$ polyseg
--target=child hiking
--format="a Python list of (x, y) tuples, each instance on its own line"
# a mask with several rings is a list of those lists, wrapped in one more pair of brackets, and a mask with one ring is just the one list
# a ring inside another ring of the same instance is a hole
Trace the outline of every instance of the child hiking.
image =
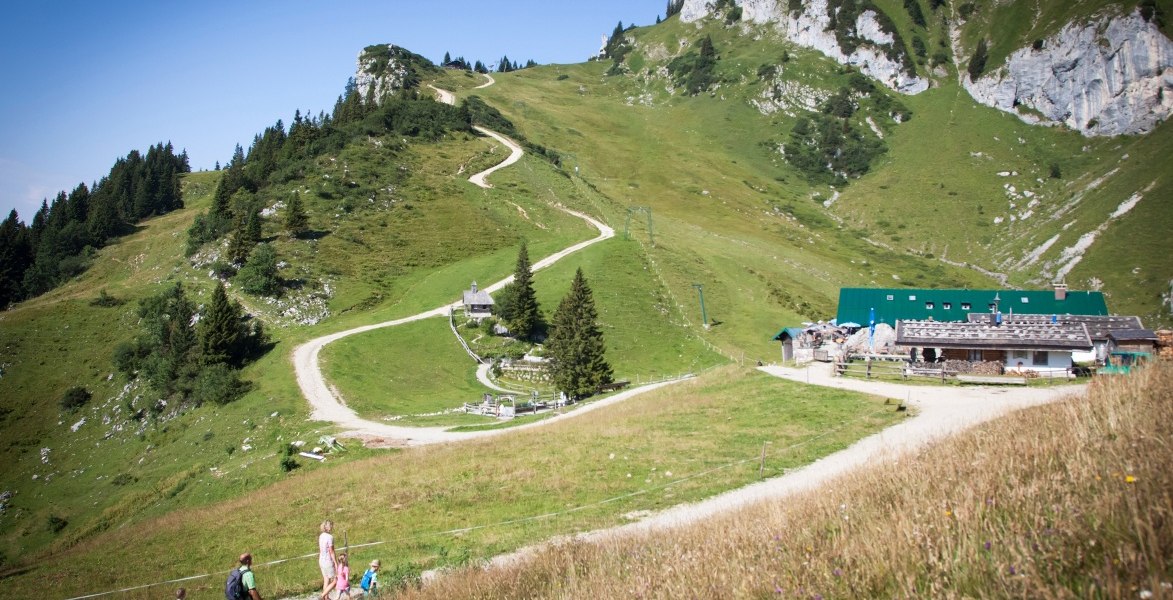
[(339, 553), (336, 568), (336, 583), (335, 588), (338, 592), (336, 598), (340, 600), (344, 593), (349, 600), (351, 596), (349, 581), (349, 574), (348, 557), (346, 553)]
[(364, 574), (359, 584), (364, 593), (368, 595), (376, 595), (378, 592), (378, 571), (381, 565), (379, 560), (375, 559), (370, 563), (370, 567)]

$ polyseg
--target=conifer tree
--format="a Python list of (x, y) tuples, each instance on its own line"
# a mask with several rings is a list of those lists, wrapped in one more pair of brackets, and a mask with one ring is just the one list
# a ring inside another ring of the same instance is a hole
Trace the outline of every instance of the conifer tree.
[(29, 243), (27, 228), (20, 221), (16, 210), (12, 209), (7, 217), (0, 225), (0, 310), (6, 308), (10, 303), (18, 301), (23, 295), (22, 283), (26, 270), (31, 266), (33, 259), (33, 251)]
[(297, 237), (303, 234), (308, 228), (308, 218), (305, 212), (303, 203), (299, 194), (294, 194), (288, 203), (285, 215), (284, 227), (287, 233), (293, 237)]
[(983, 74), (988, 57), (987, 41), (983, 38), (978, 42), (973, 56), (968, 65), (968, 71), (971, 81), (975, 80)]
[(151, 384), (155, 389), (167, 395), (177, 391), (192, 374), (191, 364), (194, 360), (198, 344), (198, 340), (191, 323), (195, 308), (186, 295), (181, 284), (176, 283), (157, 294), (140, 301), (138, 314), (145, 331), (137, 342), (139, 350), (134, 353), (142, 357), (137, 369)]
[(605, 345), (602, 333), (597, 324), (597, 314), (591, 290), (580, 268), (576, 272), (570, 291), (561, 301), (554, 315), (550, 335), (546, 343), (546, 353), (550, 363), (552, 379), (557, 389), (576, 399), (592, 395), (601, 386), (612, 382), (613, 375), (611, 367), (605, 358)]
[(540, 331), (543, 325), (540, 309), (532, 283), (532, 270), (526, 245), (523, 241), (519, 250), (513, 281), (513, 293), (510, 310), (511, 316), (507, 326), (514, 335), (520, 339), (532, 340)]
[(199, 323), (200, 362), (205, 365), (220, 363), (227, 364), (236, 364), (240, 354), (242, 343), (241, 311), (238, 304), (229, 300), (222, 282), (218, 283), (212, 295), (212, 299)]

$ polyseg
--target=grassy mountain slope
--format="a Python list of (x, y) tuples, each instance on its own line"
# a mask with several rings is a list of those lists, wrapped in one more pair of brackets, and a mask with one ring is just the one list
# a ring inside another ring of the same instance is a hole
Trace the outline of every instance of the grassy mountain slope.
[[(146, 222), (139, 231), (102, 250), (92, 269), (56, 291), (0, 314), (4, 345), (0, 350), (2, 422), (9, 462), (0, 474), (0, 491), (14, 492), (0, 517), (5, 523), (0, 548), (4, 563), (62, 549), (109, 528), (183, 508), (217, 502), (284, 478), (278, 465), (284, 446), (295, 438), (312, 443), (331, 429), (305, 420), (309, 413), (294, 380), (287, 353), (301, 340), (351, 324), (409, 314), (451, 301), (474, 277), (503, 278), (511, 270), (518, 240), (524, 236), (537, 256), (593, 236), (593, 229), (527, 193), (499, 192), (495, 203), (460, 174), (498, 160), (502, 150), (479, 138), (455, 136), (442, 142), (400, 149), (391, 157), (347, 147), (338, 157), (323, 158), (318, 171), (270, 192), (279, 198), (294, 189), (311, 189), (347, 170), (357, 178), (397, 178), (396, 197), (391, 206), (345, 208), (320, 194), (306, 194), (312, 229), (319, 233), (297, 241), (279, 234), (277, 219), (267, 220), (264, 233), (288, 265), (280, 275), (296, 283), (282, 300), (304, 307), (306, 298), (328, 286), (337, 292), (328, 299), (332, 316), (316, 326), (300, 326), (285, 312), (288, 306), (233, 293), (268, 324), (276, 347), (243, 373), (254, 385), (247, 395), (224, 408), (207, 406), (182, 414), (131, 416), (154, 403), (155, 396), (142, 385), (130, 385), (114, 371), (111, 348), (135, 335), (138, 328), (137, 301), (155, 293), (164, 282), (182, 282), (196, 303), (205, 302), (213, 283), (206, 268), (193, 268), (183, 255), (186, 231), (197, 213), (208, 207), (219, 173), (197, 173), (186, 177), (186, 209)], [(74, 412), (62, 411), (57, 402), (70, 385), (83, 385), (95, 395), (92, 403)], [(90, 305), (101, 289), (124, 302), (115, 308)], [(370, 454), (356, 447), (341, 458), (343, 462)], [(391, 164), (375, 171), (364, 170), (380, 158)], [(68, 523), (57, 532), (48, 524), (53, 517)], [(518, 217), (521, 206), (530, 218)]]
[[(408, 569), (467, 561), (559, 533), (617, 522), (624, 511), (651, 509), (744, 484), (745, 476), (709, 480), (566, 522), (529, 524), (520, 530), (446, 543), (422, 538), (430, 531), (540, 513), (636, 489), (629, 484), (592, 488), (598, 474), (624, 475), (590, 452), (600, 436), (617, 435), (616, 454), (638, 447), (650, 457), (644, 467), (689, 474), (703, 466), (755, 456), (781, 420), (795, 423), (790, 440), (872, 410), (867, 400), (832, 396), (727, 367), (640, 403), (633, 411), (468, 449), (384, 453), (358, 448), (287, 475), (278, 466), (286, 444), (333, 432), (309, 416), (288, 364), (292, 347), (320, 334), (407, 315), (452, 301), (474, 279), (484, 284), (509, 275), (522, 238), (535, 258), (595, 234), (590, 227), (550, 205), (558, 203), (599, 216), (621, 234), (536, 275), (541, 305), (552, 312), (578, 265), (592, 283), (616, 376), (638, 378), (705, 370), (728, 361), (774, 360), (778, 348), (768, 339), (780, 326), (833, 316), (840, 286), (990, 287), (1001, 272), (1012, 285), (1044, 285), (1066, 264), (1073, 288), (1102, 282), (1113, 312), (1142, 315), (1150, 326), (1172, 322), (1161, 297), (1173, 279), (1170, 198), (1170, 125), (1141, 138), (1085, 139), (1071, 132), (1032, 127), (975, 103), (946, 77), (924, 95), (896, 98), (914, 114), (907, 124), (874, 123), (888, 149), (864, 176), (837, 187), (811, 182), (779, 153), (809, 99), (817, 104), (851, 82), (854, 74), (814, 52), (792, 47), (767, 28), (669, 21), (628, 33), (636, 42), (620, 75), (607, 75), (608, 62), (542, 67), (495, 75), (498, 85), (474, 90), (484, 79), (445, 71), (436, 83), (499, 108), (529, 139), (561, 154), (561, 168), (533, 156), (493, 176), (494, 190), (473, 188), (466, 176), (499, 160), (504, 149), (484, 138), (456, 133), (436, 143), (412, 144), (375, 136), (309, 163), (305, 172), (263, 191), (267, 205), (278, 209), (263, 228), (293, 284), (280, 303), (234, 294), (267, 324), (277, 346), (243, 373), (253, 389), (233, 404), (139, 420), (130, 416), (155, 399), (111, 372), (110, 349), (137, 329), (136, 303), (169, 281), (181, 281), (199, 303), (209, 298), (208, 268), (183, 259), (185, 230), (210, 201), (219, 173), (192, 173), (185, 180), (186, 209), (143, 223), (140, 231), (103, 250), (90, 270), (60, 289), (0, 314), (0, 435), (6, 448), (0, 490), (14, 493), (0, 514), (0, 563), (15, 591), (43, 586), (46, 571), (76, 593), (137, 582), (141, 565), (110, 559), (132, 545), (162, 562), (152, 565), (167, 577), (220, 568), (238, 551), (232, 515), (247, 514), (258, 551), (274, 557), (300, 553), (323, 514), (336, 514), (379, 539), (411, 539), (393, 554)], [(331, 381), (373, 415), (438, 410), (478, 393), (467, 361), (441, 320), (349, 338), (323, 353), (327, 360), (409, 370), (442, 356), (442, 382), (410, 381), (401, 389), (358, 371), (331, 368)], [(692, 98), (670, 90), (665, 66), (707, 34), (718, 52), (718, 87)], [(303, 196), (314, 234), (295, 241), (279, 233), (280, 202), (295, 192)], [(270, 573), (278, 589), (300, 590), (313, 578), (312, 565), (297, 563)], [(91, 405), (63, 413), (57, 399), (74, 383), (95, 392)], [(799, 464), (889, 421), (878, 416), (835, 442), (786, 464)], [(895, 17), (907, 42), (919, 33), (935, 49), (943, 29), (920, 30)], [(1077, 264), (1062, 253), (1091, 231), (1099, 233)], [(126, 303), (111, 308), (89, 304), (102, 288)], [(478, 476), (485, 456), (519, 457)], [(702, 286), (710, 328), (703, 328), (697, 285)], [(810, 410), (842, 400), (837, 417)], [(1127, 213), (1108, 218), (1137, 193), (1142, 196)], [(874, 126), (859, 116), (847, 124), (866, 132)], [(780, 68), (777, 77), (761, 77), (763, 64)], [(1017, 40), (1039, 35), (1031, 30), (1005, 34)], [(436, 352), (401, 352), (417, 342)], [(325, 319), (299, 325), (307, 311)], [(555, 466), (566, 471), (537, 484)]]
[[(792, 268), (774, 277), (770, 266), (745, 265), (822, 307), (840, 285), (920, 285), (938, 287), (992, 284), (975, 270), (965, 274), (951, 265), (966, 263), (985, 273), (1001, 274), (1012, 286), (1043, 287), (1062, 274), (1074, 288), (1103, 286), (1115, 313), (1142, 315), (1151, 326), (1170, 323), (1170, 311), (1160, 300), (1173, 278), (1173, 266), (1161, 258), (1173, 250), (1163, 232), (1173, 217), (1163, 201), (1171, 172), (1162, 157), (1172, 134), (1166, 125), (1148, 136), (1088, 139), (1072, 132), (1026, 125), (1014, 117), (977, 104), (948, 77), (924, 94), (896, 98), (912, 111), (912, 119), (883, 133), (888, 151), (872, 164), (871, 172), (835, 190), (808, 182), (773, 149), (786, 140), (805, 96), (824, 97), (850, 81), (844, 69), (812, 52), (790, 47), (768, 28), (725, 27), (718, 24), (684, 25), (672, 19), (661, 25), (628, 32), (636, 41), (625, 63), (632, 74), (606, 77), (604, 64), (532, 69), (499, 77), (500, 85), (481, 91), (543, 144), (554, 148), (573, 147), (584, 177), (621, 204), (653, 207), (666, 251), (675, 218), (699, 217), (709, 238), (728, 231), (742, 245), (758, 237), (771, 246), (770, 257), (806, 236), (794, 260), (820, 272), (808, 286)], [(662, 66), (704, 34), (712, 37), (724, 83), (694, 99), (670, 94)], [(776, 111), (766, 117), (753, 106), (771, 97), (770, 84), (755, 73), (764, 64), (778, 65), (784, 90)], [(1083, 235), (1102, 229), (1081, 260), (1072, 262)], [(1143, 197), (1133, 212), (1108, 217), (1137, 192)], [(738, 251), (736, 260), (743, 264), (759, 253)], [(1114, 264), (1123, 255), (1134, 259), (1125, 269)], [(737, 347), (746, 348), (750, 336), (737, 335)], [(787, 240), (772, 244), (771, 228)], [(694, 240), (671, 246), (682, 253)], [(820, 314), (810, 309), (801, 312), (806, 319)], [(581, 152), (594, 139), (598, 149)], [(791, 60), (779, 62), (784, 49)]]
[[(56, 553), (5, 580), (10, 593), (18, 596), (48, 585), (63, 596), (194, 574), (226, 571), (232, 558), (247, 545), (260, 562), (304, 554), (311, 545), (324, 515), (338, 522), (337, 538), (355, 544), (389, 539), (392, 543), (353, 552), (355, 565), (380, 556), (387, 573), (418, 574), (422, 569), (462, 564), (560, 534), (621, 523), (630, 515), (708, 496), (758, 480), (763, 442), (771, 442), (764, 467), (768, 477), (841, 448), (868, 433), (902, 418), (879, 399), (837, 390), (802, 391), (799, 384), (729, 367), (698, 379), (637, 398), (587, 418), (569, 420), (543, 429), (466, 443), (383, 453), (376, 457), (305, 469), (261, 490), (225, 490), (232, 499), (175, 510), (184, 497), (206, 488), (196, 479), (174, 500), (161, 500), (153, 518), (139, 518)], [(260, 569), (268, 596), (304, 592), (313, 587), (317, 568), (313, 560), (298, 560)], [(222, 593), (223, 579), (218, 575), (183, 583), (200, 599)], [(168, 587), (139, 590), (127, 597), (158, 598)], [(133, 546), (144, 561), (127, 561), (120, 550)], [(481, 526), (457, 535), (441, 533), (456, 528)], [(259, 461), (248, 470), (273, 470)], [(550, 517), (509, 522), (538, 514)]]
[(1173, 508), (1168, 495), (1170, 447), (1151, 440), (1169, 438), (1173, 367), (1164, 364), (1132, 377), (1100, 382), (1088, 396), (1022, 411), (960, 435), (915, 456), (847, 474), (832, 484), (776, 502), (765, 502), (700, 524), (598, 542), (573, 541), (549, 546), (494, 569), (465, 568), (428, 586), (399, 593), (395, 598), (604, 598), (638, 596), (643, 598), (718, 597), (884, 598), (905, 597), (1050, 598), (1054, 597), (1159, 598), (1168, 595), (1173, 537), (1167, 524)]

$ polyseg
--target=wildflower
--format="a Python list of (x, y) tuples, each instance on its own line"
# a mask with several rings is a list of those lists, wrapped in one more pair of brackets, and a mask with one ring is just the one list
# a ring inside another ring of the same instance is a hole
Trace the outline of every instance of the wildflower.
[(988, 551), (991, 549), (991, 543), (990, 541), (986, 541), (984, 544), (984, 548), (987, 552)]
[(1131, 475), (1127, 475), (1124, 479), (1125, 483), (1131, 484), (1135, 483), (1137, 480), (1136, 476)]
[(1146, 589), (1139, 592), (1139, 598), (1142, 600), (1148, 600), (1153, 597), (1153, 593), (1149, 590)]
[(1010, 565), (1008, 571), (1010, 575), (1015, 575), (1016, 573), (1016, 569), (1014, 565)]
[(837, 568), (833, 570), (832, 575), (837, 578), (841, 577), (842, 573), (841, 569)]

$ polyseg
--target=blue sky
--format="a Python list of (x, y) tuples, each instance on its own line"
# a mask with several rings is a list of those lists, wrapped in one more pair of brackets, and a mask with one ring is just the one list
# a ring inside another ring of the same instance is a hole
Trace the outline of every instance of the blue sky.
[(14, 207), (26, 224), (43, 200), (84, 182), (88, 185), (105, 175), (116, 158), (164, 140), (187, 150), (195, 171), (228, 160), (236, 143), (247, 148), (254, 135), (280, 118), (289, 123), (295, 110), (329, 110), (355, 68), (356, 56), (365, 45), (391, 42), (439, 62), (445, 52), (490, 64), (505, 55), (520, 63), (532, 58), (542, 64), (579, 62), (592, 55), (617, 23), (649, 25), (665, 10), (666, 0), (515, 1), (501, 2), (459, 0), (413, 2), (341, 0), (327, 2), (258, 0), (239, 2), (113, 2), (20, 0), (7, 3), (0, 24), (0, 115), (0, 220)]

